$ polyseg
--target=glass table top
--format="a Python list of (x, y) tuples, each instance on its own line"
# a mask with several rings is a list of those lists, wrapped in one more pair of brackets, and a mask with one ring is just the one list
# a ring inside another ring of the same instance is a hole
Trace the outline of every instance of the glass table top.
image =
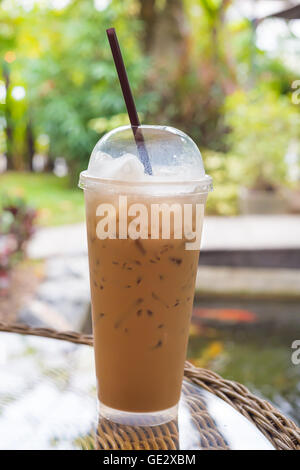
[(179, 449), (183, 450), (210, 449), (273, 449), (272, 445), (254, 425), (224, 401), (207, 391), (185, 380), (179, 407), (178, 419), (165, 425), (147, 428), (120, 425), (107, 421), (96, 413), (96, 393), (93, 351), (91, 347), (53, 339), (1, 332), (0, 337), (0, 449), (13, 450), (66, 449), (142, 449)]

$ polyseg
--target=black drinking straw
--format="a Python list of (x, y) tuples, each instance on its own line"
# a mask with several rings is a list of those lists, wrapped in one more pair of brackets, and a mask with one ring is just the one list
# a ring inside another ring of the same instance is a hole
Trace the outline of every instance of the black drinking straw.
[(145, 173), (152, 175), (152, 169), (148, 153), (145, 144), (144, 138), (141, 130), (139, 127), (140, 123), (133, 97), (127, 75), (119, 44), (116, 33), (114, 28), (110, 28), (106, 30), (114, 61), (123, 95), (134, 136), (138, 151), (139, 157), (145, 169)]

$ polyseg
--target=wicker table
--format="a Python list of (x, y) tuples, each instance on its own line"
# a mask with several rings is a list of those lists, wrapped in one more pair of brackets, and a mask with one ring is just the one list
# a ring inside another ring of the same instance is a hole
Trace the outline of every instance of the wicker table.
[(294, 423), (286, 418), (269, 403), (254, 396), (243, 386), (235, 382), (227, 381), (207, 370), (198, 369), (187, 363), (178, 420), (156, 427), (138, 427), (119, 425), (110, 422), (99, 416), (97, 423), (95, 408), (96, 396), (91, 336), (71, 332), (63, 333), (47, 329), (33, 329), (20, 325), (8, 325), (0, 322), (0, 430), (0, 449), (152, 449), (300, 449), (300, 431)]

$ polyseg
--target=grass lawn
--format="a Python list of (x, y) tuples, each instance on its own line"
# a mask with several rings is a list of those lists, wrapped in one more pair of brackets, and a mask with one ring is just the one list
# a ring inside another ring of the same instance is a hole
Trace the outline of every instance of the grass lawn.
[(0, 175), (0, 194), (3, 193), (24, 197), (27, 202), (38, 210), (38, 223), (43, 226), (50, 225), (69, 224), (84, 221), (84, 208), (83, 191), (78, 188), (69, 188), (68, 178), (60, 178), (52, 174), (11, 172)]

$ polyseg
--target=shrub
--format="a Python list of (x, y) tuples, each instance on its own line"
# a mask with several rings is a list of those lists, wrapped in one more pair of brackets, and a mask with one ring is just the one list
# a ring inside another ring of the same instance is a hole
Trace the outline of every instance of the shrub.
[(213, 177), (213, 182), (214, 188), (213, 192), (209, 194), (207, 202), (206, 212), (210, 215), (222, 215), (226, 216), (235, 215), (238, 213), (238, 191), (239, 185), (243, 171), (243, 167), (239, 158), (231, 154), (203, 150), (203, 155), (206, 173)]
[(36, 216), (36, 211), (25, 203), (27, 202), (20, 198), (12, 198), (7, 196), (3, 196), (0, 211), (0, 293), (6, 290), (9, 285), (10, 275), (11, 270), (15, 264), (25, 257), (26, 249), (26, 243), (32, 236), (35, 229), (34, 224)]
[(225, 112), (225, 120), (230, 130), (227, 137), (227, 142), (231, 151), (240, 158), (244, 169), (241, 175), (241, 183), (254, 189), (274, 189), (287, 182), (287, 171), (285, 157), (290, 142), (299, 137), (299, 112), (287, 96), (278, 96), (273, 93), (260, 92), (259, 90), (253, 90), (248, 92), (238, 91), (226, 99)]

